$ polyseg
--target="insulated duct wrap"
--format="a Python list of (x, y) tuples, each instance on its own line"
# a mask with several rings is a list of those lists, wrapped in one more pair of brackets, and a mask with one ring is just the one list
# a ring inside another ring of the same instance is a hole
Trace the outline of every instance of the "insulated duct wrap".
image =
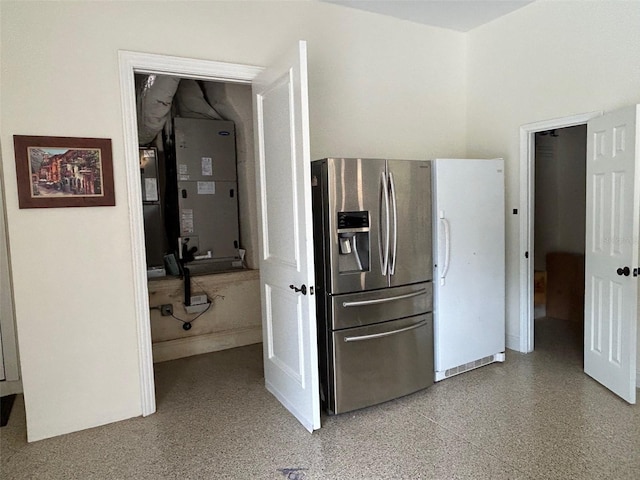
[(157, 135), (163, 128), (166, 122), (170, 119), (170, 115), (173, 98), (178, 88), (180, 82), (180, 78), (171, 76), (155, 75), (148, 75), (142, 83), (140, 94), (138, 96), (137, 108), (138, 112), (138, 141), (141, 146), (147, 145), (152, 142)]
[(186, 79), (180, 81), (176, 95), (176, 104), (178, 116), (189, 118), (200, 118), (218, 120), (223, 120), (216, 110), (208, 103), (198, 82), (194, 80)]
[[(179, 116), (187, 118), (199, 118), (219, 120), (225, 120), (208, 101), (199, 82), (189, 79), (182, 79), (178, 77), (152, 74), (144, 76), (137, 76), (136, 80), (138, 93), (137, 98), (138, 130), (138, 141), (141, 146), (149, 145), (160, 132), (165, 128), (170, 137), (172, 116)], [(224, 93), (223, 87), (220, 93)]]

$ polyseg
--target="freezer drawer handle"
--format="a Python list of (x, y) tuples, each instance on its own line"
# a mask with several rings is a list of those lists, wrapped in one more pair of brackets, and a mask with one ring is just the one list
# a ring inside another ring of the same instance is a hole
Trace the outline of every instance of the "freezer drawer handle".
[(352, 307), (365, 306), (379, 304), (398, 300), (410, 298), (424, 294), (428, 291), (424, 288), (417, 291), (399, 296), (368, 300), (348, 302), (343, 302), (342, 305), (344, 307)]
[(374, 334), (354, 337), (345, 337), (344, 340), (346, 342), (351, 342), (367, 340), (385, 337), (419, 328), (427, 324), (427, 320), (424, 320), (414, 325), (391, 331)]

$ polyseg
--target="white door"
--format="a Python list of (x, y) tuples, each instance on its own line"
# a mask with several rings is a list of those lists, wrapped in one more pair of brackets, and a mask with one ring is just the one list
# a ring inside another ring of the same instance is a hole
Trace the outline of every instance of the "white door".
[(587, 159), (586, 260), (584, 363), (586, 373), (630, 403), (635, 403), (636, 391), (636, 373), (638, 285), (640, 214), (640, 165), (638, 124), (639, 106), (633, 106), (588, 121)]
[(265, 387), (310, 431), (320, 428), (320, 413), (314, 282), (313, 245), (311, 207), (311, 188), (306, 51), (306, 43), (301, 41), (289, 54), (260, 74), (253, 82), (254, 117), (257, 159), (257, 177), (259, 232), (259, 250), (262, 311)]

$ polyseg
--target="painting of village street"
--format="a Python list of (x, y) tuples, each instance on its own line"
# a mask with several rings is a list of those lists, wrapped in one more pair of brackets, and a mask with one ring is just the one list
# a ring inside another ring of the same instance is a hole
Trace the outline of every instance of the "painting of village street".
[(31, 176), (31, 197), (97, 196), (103, 196), (103, 182), (102, 173), (101, 150), (91, 148), (28, 147), (28, 156)]

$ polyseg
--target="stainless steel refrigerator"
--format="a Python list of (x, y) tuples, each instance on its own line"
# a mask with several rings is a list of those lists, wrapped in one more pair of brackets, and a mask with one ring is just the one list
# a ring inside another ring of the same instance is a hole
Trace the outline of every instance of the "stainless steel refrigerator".
[(432, 287), (431, 166), (428, 161), (340, 158), (328, 158), (312, 162), (312, 186), (319, 354), (320, 362), (321, 401), (328, 413), (341, 413), (376, 404), (411, 393), (431, 385), (434, 379)]

